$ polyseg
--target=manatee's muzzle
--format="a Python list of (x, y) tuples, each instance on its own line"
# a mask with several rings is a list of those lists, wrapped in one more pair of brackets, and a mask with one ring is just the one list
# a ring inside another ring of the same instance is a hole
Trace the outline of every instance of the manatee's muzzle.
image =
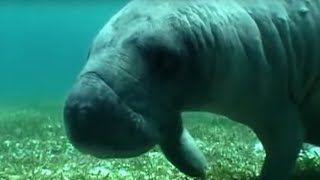
[(93, 73), (89, 73), (80, 77), (72, 89), (66, 100), (64, 110), (64, 118), (67, 135), (72, 144), (80, 151), (102, 158), (112, 157), (113, 158), (120, 158), (137, 156), (151, 149), (156, 143), (156, 138), (152, 128), (148, 122), (140, 114), (135, 112), (123, 102), (121, 100), (111, 88), (98, 76)]

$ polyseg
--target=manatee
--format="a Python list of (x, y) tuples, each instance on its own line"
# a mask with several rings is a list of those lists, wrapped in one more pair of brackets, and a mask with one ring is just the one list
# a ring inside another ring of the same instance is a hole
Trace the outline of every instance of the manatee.
[(90, 48), (87, 61), (67, 95), (64, 108), (64, 120), (67, 136), (75, 148), (82, 152), (102, 159), (115, 158), (132, 158), (143, 154), (158, 145), (165, 156), (175, 167), (188, 176), (197, 177), (205, 177), (207, 166), (207, 160), (182, 122), (181, 113), (190, 111), (207, 112), (223, 115), (252, 129), (263, 145), (266, 155), (260, 174), (261, 180), (284, 180), (290, 177), (303, 143), (307, 143), (320, 146), (320, 0), (170, 0), (132, 0), (109, 19), (95, 37)]

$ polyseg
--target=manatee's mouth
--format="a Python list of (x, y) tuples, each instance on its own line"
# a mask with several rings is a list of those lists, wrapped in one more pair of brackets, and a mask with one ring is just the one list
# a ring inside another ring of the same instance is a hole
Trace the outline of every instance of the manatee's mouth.
[(99, 158), (106, 158), (110, 157), (115, 158), (124, 158), (138, 156), (148, 151), (156, 144), (158, 137), (154, 126), (141, 114), (135, 111), (124, 102), (108, 84), (104, 78), (97, 73), (93, 72), (88, 72), (81, 75), (73, 90), (67, 99), (64, 113), (65, 117), (65, 122), (68, 136), (73, 145), (81, 152), (95, 156)]

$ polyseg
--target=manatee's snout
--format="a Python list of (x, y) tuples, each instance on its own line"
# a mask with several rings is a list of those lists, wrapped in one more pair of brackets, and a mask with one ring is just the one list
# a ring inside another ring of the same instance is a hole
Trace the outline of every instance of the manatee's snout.
[(112, 157), (113, 158), (131, 157), (139, 155), (147, 151), (156, 144), (155, 137), (151, 135), (152, 131), (148, 124), (142, 116), (134, 111), (123, 102), (121, 100), (111, 88), (100, 78), (95, 74), (89, 73), (91, 74), (86, 74), (79, 78), (66, 100), (64, 110), (64, 115), (65, 125), (68, 137), (73, 145), (82, 152), (90, 154), (102, 158)]

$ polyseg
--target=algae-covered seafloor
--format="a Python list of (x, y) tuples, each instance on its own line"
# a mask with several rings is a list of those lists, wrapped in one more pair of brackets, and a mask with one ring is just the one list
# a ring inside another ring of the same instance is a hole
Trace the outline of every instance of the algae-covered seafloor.
[[(100, 160), (90, 156), (84, 155), (75, 150), (68, 142), (66, 138), (63, 126), (62, 111), (62, 105), (56, 104), (45, 104), (47, 105), (27, 106), (0, 106), (0, 179), (6, 180), (25, 179), (106, 179), (110, 180), (151, 179), (191, 179), (179, 172), (170, 164), (166, 160), (157, 148), (140, 157), (129, 159), (116, 159)], [(209, 162), (207, 179), (221, 180), (238, 179), (256, 179), (264, 157), (264, 152), (252, 131), (246, 127), (222, 117), (204, 113), (186, 113), (183, 115), (186, 125), (196, 139), (198, 144), (204, 152)], [(314, 147), (307, 147), (301, 153), (298, 162), (294, 178), (292, 179), (320, 179), (320, 158), (317, 153), (318, 149)]]

